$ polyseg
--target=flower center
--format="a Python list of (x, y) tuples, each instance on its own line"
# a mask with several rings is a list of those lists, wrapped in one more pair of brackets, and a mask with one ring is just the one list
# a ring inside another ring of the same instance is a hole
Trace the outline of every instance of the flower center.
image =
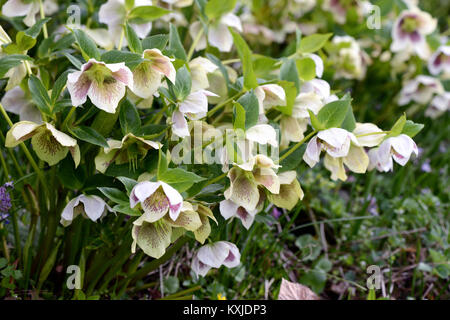
[(418, 21), (413, 17), (405, 17), (403, 20), (401, 27), (402, 30), (408, 33), (411, 33), (417, 30), (418, 25)]

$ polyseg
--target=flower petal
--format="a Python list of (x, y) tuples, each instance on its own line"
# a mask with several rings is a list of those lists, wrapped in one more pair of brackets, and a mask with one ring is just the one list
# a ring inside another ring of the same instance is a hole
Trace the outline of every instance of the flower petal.
[(172, 229), (170, 226), (164, 223), (150, 223), (144, 222), (141, 226), (133, 225), (133, 233), (135, 233), (136, 243), (144, 252), (146, 254), (153, 258), (158, 259), (163, 256), (167, 248), (170, 244)]

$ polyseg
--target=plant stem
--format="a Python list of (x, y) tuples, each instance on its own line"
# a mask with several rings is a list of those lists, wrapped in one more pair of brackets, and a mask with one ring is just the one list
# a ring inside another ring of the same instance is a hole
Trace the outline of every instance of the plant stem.
[(200, 40), (203, 34), (203, 28), (200, 28), (200, 29), (193, 41), (187, 55), (187, 59), (188, 63), (190, 61), (195, 50), (195, 48)]
[(118, 48), (116, 49), (121, 50), (123, 43), (125, 33), (124, 28), (123, 26), (122, 28), (119, 41)]
[[(41, 19), (43, 19), (45, 18), (45, 14), (42, 0), (39, 0), (40, 11), (40, 15)], [(48, 37), (48, 33), (46, 24), (44, 24), (43, 27), (43, 34), (45, 39), (49, 38)]]
[(284, 160), (285, 159), (296, 150), (304, 143), (308, 140), (315, 134), (317, 133), (317, 130), (315, 130), (309, 134), (303, 139), (292, 147), (292, 148), (281, 156), (278, 162), (280, 162)]

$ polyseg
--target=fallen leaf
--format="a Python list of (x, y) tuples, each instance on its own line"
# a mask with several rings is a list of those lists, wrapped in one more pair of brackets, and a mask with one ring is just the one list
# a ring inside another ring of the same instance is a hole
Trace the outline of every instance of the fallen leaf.
[(278, 297), (278, 300), (319, 300), (320, 298), (310, 289), (308, 287), (298, 283), (295, 283), (282, 279), (280, 290)]

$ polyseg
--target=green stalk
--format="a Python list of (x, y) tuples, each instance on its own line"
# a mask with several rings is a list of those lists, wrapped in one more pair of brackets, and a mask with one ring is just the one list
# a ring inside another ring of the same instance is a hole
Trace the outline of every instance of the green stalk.
[(239, 92), (233, 96), (221, 103), (220, 103), (213, 108), (207, 112), (207, 117), (211, 117), (215, 112), (219, 110), (226, 105), (236, 99), (240, 97), (243, 93), (244, 92)]
[(308, 140), (315, 134), (317, 133), (317, 130), (315, 130), (309, 134), (305, 137), (301, 141), (297, 143), (288, 151), (281, 156), (278, 162), (280, 162), (284, 160), (285, 159), (296, 150), (303, 144)]
[(203, 34), (203, 28), (200, 28), (200, 29), (193, 41), (187, 55), (187, 61), (189, 62), (191, 59), (195, 50), (195, 48), (200, 40)]

